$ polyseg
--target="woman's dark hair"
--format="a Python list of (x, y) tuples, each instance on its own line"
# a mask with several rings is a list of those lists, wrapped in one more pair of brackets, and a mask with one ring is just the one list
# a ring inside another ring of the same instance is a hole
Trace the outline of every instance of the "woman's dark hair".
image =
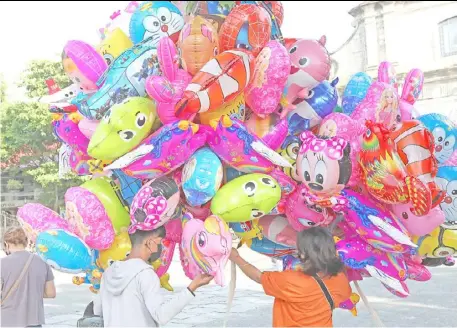
[(300, 259), (303, 265), (303, 270), (305, 274), (312, 276), (317, 275), (319, 272), (325, 276), (335, 276), (343, 270), (344, 266), (337, 254), (334, 240), (328, 229), (321, 227), (314, 227), (298, 233), (297, 238), (297, 246)]

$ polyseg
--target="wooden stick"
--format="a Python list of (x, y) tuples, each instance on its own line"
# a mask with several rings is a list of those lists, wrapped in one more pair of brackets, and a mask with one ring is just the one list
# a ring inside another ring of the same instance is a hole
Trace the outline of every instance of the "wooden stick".
[(354, 284), (357, 290), (365, 305), (369, 311), (372, 316), (374, 322), (376, 327), (385, 327), (385, 326), (379, 317), (377, 313), (371, 306), (366, 296), (363, 292), (361, 288), (358, 283), (358, 281), (354, 281)]

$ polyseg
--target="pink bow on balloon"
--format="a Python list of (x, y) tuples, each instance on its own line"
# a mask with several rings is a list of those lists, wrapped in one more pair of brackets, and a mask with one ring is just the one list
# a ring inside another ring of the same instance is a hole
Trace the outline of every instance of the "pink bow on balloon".
[[(163, 214), (167, 207), (167, 201), (165, 197), (161, 196), (157, 197), (151, 197), (146, 200), (146, 203), (141, 197), (138, 201), (133, 203), (131, 207), (131, 225), (129, 228), (129, 233), (132, 234), (139, 230), (147, 231), (155, 229), (157, 224), (160, 222), (160, 215)], [(144, 190), (147, 191), (147, 188)], [(145, 194), (149, 194), (148, 192)]]
[(338, 137), (334, 137), (329, 139), (323, 139), (316, 137), (313, 133), (309, 131), (304, 131), (300, 137), (303, 143), (299, 152), (301, 154), (303, 154), (309, 150), (315, 152), (315, 153), (324, 152), (327, 157), (333, 160), (341, 160), (343, 157), (344, 150), (348, 142), (342, 138)]

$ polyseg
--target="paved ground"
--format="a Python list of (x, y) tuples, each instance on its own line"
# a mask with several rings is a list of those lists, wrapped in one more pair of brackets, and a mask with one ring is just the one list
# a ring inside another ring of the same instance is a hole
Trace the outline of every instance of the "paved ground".
[[(362, 282), (361, 286), (371, 303), (386, 327), (457, 327), (457, 317), (455, 313), (457, 306), (457, 268), (440, 267), (432, 269), (433, 277), (431, 281), (424, 283), (408, 282), (411, 294), (407, 299), (397, 298), (384, 289), (380, 283), (373, 279)], [(259, 287), (245, 278), (239, 271), (237, 277), (237, 287), (228, 325), (232, 327), (266, 327), (271, 326), (271, 317), (272, 299), (264, 295)], [(45, 301), (46, 321), (48, 327), (75, 326), (76, 320), (80, 318), (85, 307), (93, 297), (86, 287), (71, 285), (71, 276), (56, 273), (56, 280), (58, 287), (58, 295), (56, 299)], [(224, 321), (227, 301), (228, 287), (209, 286), (199, 292), (195, 301), (182, 313), (166, 326), (168, 327), (221, 327)], [(336, 310), (334, 316), (334, 325), (342, 327), (368, 327), (373, 326), (373, 321), (364, 305), (360, 304), (358, 308), (359, 313), (358, 317), (353, 317), (348, 311)], [(183, 275), (179, 262), (174, 262), (171, 267), (171, 281), (176, 290), (183, 288), (188, 284), (188, 280)], [(272, 261), (246, 250), (244, 254), (259, 267), (263, 269), (272, 269)], [(231, 275), (227, 273), (228, 281)]]

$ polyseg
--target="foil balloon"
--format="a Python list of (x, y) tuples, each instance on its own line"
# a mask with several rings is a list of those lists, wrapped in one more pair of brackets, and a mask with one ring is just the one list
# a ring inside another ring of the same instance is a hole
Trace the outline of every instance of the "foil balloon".
[(246, 114), (245, 98), (244, 93), (240, 93), (236, 98), (229, 102), (224, 104), (216, 110), (212, 111), (203, 112), (199, 114), (201, 124), (210, 125), (210, 121), (218, 121), (222, 116), (226, 115), (233, 119), (238, 120), (242, 122), (245, 120)]
[(130, 253), (132, 247), (130, 239), (128, 232), (125, 230), (116, 235), (113, 242), (109, 248), (105, 250), (100, 251), (98, 257), (96, 261), (97, 266), (105, 270), (116, 261), (121, 261), (125, 259)]
[(345, 216), (346, 221), (350, 228), (354, 231), (372, 246), (384, 252), (393, 252), (400, 253), (411, 252), (417, 245), (413, 243), (404, 228), (396, 221), (394, 216), (391, 215), (377, 206), (370, 200), (350, 190), (345, 190), (341, 193), (348, 201)]
[(129, 30), (130, 32), (130, 37), (134, 44), (136, 44), (148, 40), (149, 45), (156, 47), (159, 41), (162, 37), (169, 37), (176, 43), (178, 40), (180, 32), (184, 25), (183, 15), (175, 5), (168, 1), (146, 1), (141, 3), (131, 17)]
[(63, 142), (67, 144), (76, 150), (84, 154), (87, 154), (89, 139), (79, 130), (78, 124), (80, 119), (80, 115), (75, 113), (70, 114), (63, 114), (59, 120), (53, 121), (54, 132), (57, 137)]
[(154, 179), (169, 173), (186, 162), (192, 155), (197, 150), (205, 145), (206, 137), (205, 133), (198, 133), (200, 127), (188, 121), (177, 121), (162, 127), (143, 141), (140, 146), (123, 156), (106, 167), (104, 170), (121, 169), (130, 176), (140, 179)]
[(282, 167), (284, 173), (291, 177), (295, 182), (300, 182), (301, 180), (297, 174), (296, 166), (296, 162), (301, 143), (300, 137), (296, 136), (290, 135), (286, 137), (286, 138), (280, 148), (279, 154), (291, 164), (291, 167)]
[(297, 236), (297, 232), (290, 226), (286, 218), (279, 216), (266, 216), (259, 219), (259, 225), (262, 229), (263, 235), (270, 240), (275, 242), (279, 244), (291, 247), (296, 247)]
[(123, 203), (130, 207), (134, 197), (142, 186), (142, 181), (139, 179), (133, 178), (124, 173), (122, 170), (117, 169), (112, 171), (112, 177), (115, 181), (119, 188), (119, 192), (121, 196)]
[(419, 246), (417, 253), (421, 256), (427, 258), (443, 258), (455, 256), (457, 253), (457, 229), (446, 228), (440, 226), (430, 233), (424, 236), (418, 236), (413, 238), (413, 241)]
[(364, 184), (371, 196), (387, 204), (394, 204), (411, 202), (413, 206), (412, 211), (416, 216), (426, 215), (431, 208), (431, 197), (430, 192), (423, 182), (417, 178), (408, 174), (405, 166), (399, 157), (394, 144), (390, 137), (390, 131), (386, 129), (383, 124), (366, 121), (367, 130), (363, 137), (360, 154), (360, 163), (363, 173)]
[(42, 232), (46, 230), (55, 229), (70, 230), (67, 221), (63, 220), (57, 213), (41, 204), (35, 203), (28, 203), (18, 209), (17, 218), (23, 229), (26, 234), (29, 241), (35, 242), (37, 235)]
[(62, 55), (62, 61), (64, 70), (73, 83), (77, 84), (84, 93), (90, 93), (96, 91), (98, 88), (97, 82), (107, 69), (107, 65), (102, 56), (92, 47), (88, 44), (82, 41), (71, 40), (73, 41), (68, 41), (64, 48)]
[(445, 116), (441, 114), (432, 113), (421, 116), (418, 118), (432, 134), (434, 138), (435, 150), (435, 156), (439, 163), (442, 164), (449, 160), (457, 148), (457, 127), (450, 119)]
[(258, 219), (250, 221), (229, 223), (230, 227), (238, 238), (240, 239), (240, 243), (244, 243), (249, 240), (255, 238), (257, 238), (262, 239), (263, 237), (262, 229), (259, 225), (259, 221)]
[(71, 153), (69, 155), (68, 160), (72, 171), (78, 175), (81, 176), (89, 175), (90, 173), (90, 167), (89, 162), (92, 158), (84, 152), (80, 151), (76, 149), (70, 148), (71, 149)]
[(346, 266), (356, 269), (365, 268), (369, 274), (391, 288), (399, 292), (408, 294), (404, 287), (400, 282), (406, 280), (407, 276), (406, 265), (401, 255), (389, 253), (387, 253), (374, 249), (359, 237), (354, 237), (350, 239), (338, 241), (336, 244), (337, 251), (341, 259)]
[(343, 113), (347, 115), (351, 115), (357, 106), (362, 102), (366, 95), (370, 86), (373, 82), (371, 78), (367, 74), (363, 72), (359, 72), (352, 76), (345, 88), (343, 93), (341, 106), (342, 104)]
[(397, 218), (403, 225), (410, 234), (418, 236), (422, 236), (427, 234), (431, 232), (436, 228), (445, 222), (445, 213), (438, 207), (432, 208), (428, 214), (423, 216), (418, 216), (414, 215), (411, 211), (412, 204), (408, 203), (406, 204), (400, 204), (392, 205), (392, 212), (393, 216)]
[(378, 81), (381, 82), (386, 83), (392, 86), (397, 90), (398, 88), (398, 82), (396, 76), (396, 72), (393, 66), (390, 62), (384, 61), (382, 62), (381, 62), (378, 68)]
[(286, 49), (279, 41), (269, 41), (256, 58), (252, 82), (248, 86), (245, 91), (246, 101), (253, 112), (262, 117), (272, 113), (277, 110), (282, 94), (283, 90), (288, 78), (290, 69), (290, 58)]
[(245, 49), (251, 52), (255, 56), (257, 56), (270, 39), (271, 33), (271, 20), (267, 11), (261, 7), (253, 4), (241, 4), (243, 5), (236, 6), (229, 14), (222, 25), (219, 33), (220, 37), (220, 43), (221, 51), (225, 51), (235, 49)]
[(215, 283), (221, 286), (225, 286), (224, 272), (224, 268), (228, 260), (230, 253), (232, 241), (232, 237), (228, 225), (218, 217), (214, 215), (210, 216), (203, 221), (198, 219), (194, 219), (191, 215), (187, 214), (182, 218), (183, 228), (181, 244), (181, 262), (187, 276), (192, 280), (198, 273), (204, 273), (214, 276)]
[(90, 268), (93, 262), (93, 254), (88, 246), (80, 239), (76, 236), (64, 230), (47, 230), (39, 234), (36, 240), (36, 252), (42, 259), (54, 269), (66, 273), (78, 273)]
[(291, 166), (288, 162), (270, 148), (261, 140), (257, 137), (251, 134), (241, 122), (231, 119), (227, 116), (223, 116), (218, 123), (213, 125), (213, 129), (207, 128), (208, 140), (208, 145), (224, 162), (240, 171), (247, 173), (260, 172), (270, 172), (274, 169), (274, 165), (285, 166)]
[(176, 209), (179, 203), (180, 197), (179, 187), (173, 179), (166, 176), (164, 176), (151, 181), (143, 186), (138, 192), (134, 199), (130, 208), (130, 213), (131, 223), (129, 231), (130, 235), (138, 230), (148, 231), (156, 229), (163, 225), (173, 218)]
[(272, 241), (264, 237), (262, 239), (256, 238), (251, 239), (246, 241), (246, 245), (252, 250), (256, 252), (269, 257), (274, 258), (282, 259), (284, 257), (288, 255), (294, 254), (297, 252), (296, 248), (279, 244)]
[(286, 86), (286, 97), (289, 105), (292, 105), (297, 98), (304, 98), (310, 93), (308, 92), (329, 77), (331, 65), (329, 55), (325, 47), (326, 39), (323, 35), (319, 40), (299, 39), (286, 39), (286, 45), (291, 61), (291, 68), (289, 77)]
[(91, 119), (100, 120), (104, 115), (114, 104), (118, 104), (130, 97), (143, 97), (146, 95), (145, 86), (145, 82), (148, 76), (159, 74), (158, 62), (156, 52), (156, 48), (145, 42), (136, 45), (124, 52), (116, 59), (113, 62), (106, 71), (100, 78), (96, 84), (102, 88), (80, 103), (79, 109), (80, 113), (87, 118)]
[(420, 95), (422, 91), (424, 80), (424, 74), (421, 70), (417, 69), (412, 69), (408, 74), (405, 79), (403, 86), (402, 92), (399, 103), (399, 107), (401, 116), (403, 120), (407, 120), (412, 119), (415, 111), (414, 105)]
[(294, 193), (297, 188), (297, 185), (295, 181), (282, 171), (278, 169), (274, 170), (268, 174), (273, 178), (279, 183), (281, 190), (281, 199), (275, 208), (269, 213), (272, 215), (285, 214), (287, 201), (292, 193)]
[(296, 231), (300, 231), (311, 228), (315, 226), (327, 225), (331, 223), (336, 217), (335, 213), (331, 209), (314, 204), (309, 204), (302, 196), (300, 190), (298, 190), (287, 197), (285, 212), (289, 223)]
[(190, 22), (185, 25), (180, 35), (178, 46), (181, 56), (181, 62), (184, 69), (193, 76), (210, 60), (219, 53), (219, 39), (217, 30), (213, 24), (200, 16), (192, 17)]
[(196, 74), (184, 92), (182, 99), (176, 105), (175, 110), (176, 116), (182, 119), (188, 119), (197, 113), (212, 111), (216, 110), (225, 103), (230, 102), (243, 92), (245, 88), (250, 82), (254, 68), (254, 57), (248, 52), (236, 50), (229, 50), (218, 55), (203, 66), (200, 71)]
[(187, 87), (192, 77), (184, 70), (180, 69), (177, 58), (177, 51), (173, 41), (169, 38), (162, 38), (159, 42), (157, 52), (159, 63), (163, 76), (149, 76), (146, 81), (146, 90), (149, 96), (156, 100), (158, 115), (162, 123), (167, 124), (177, 120), (174, 112), (174, 108), (176, 104), (181, 98), (185, 88)]
[(447, 226), (457, 226), (457, 167), (453, 166), (444, 166), (439, 168), (436, 179), (436, 181), (442, 191), (443, 190), (445, 193), (445, 197), (442, 201), (440, 205), (441, 210), (444, 212), (446, 221), (445, 224)]
[(363, 124), (366, 119), (377, 123), (381, 123), (389, 129), (396, 123), (401, 120), (399, 109), (399, 98), (396, 89), (392, 86), (386, 83), (380, 82), (373, 82), (371, 85), (364, 100), (359, 104), (351, 115), (351, 118)]
[(306, 125), (301, 121), (308, 121), (307, 129), (312, 128), (320, 123), (325, 117), (333, 112), (338, 100), (338, 93), (336, 87), (339, 80), (337, 78), (330, 82), (324, 81), (311, 90), (309, 92), (306, 96), (297, 98), (293, 103), (294, 109), (290, 111), (288, 115), (290, 131), (293, 135), (301, 132), (301, 127)]
[(360, 166), (355, 164), (357, 162), (360, 149), (360, 138), (366, 131), (365, 126), (354, 120), (350, 117), (342, 113), (333, 113), (324, 118), (319, 129), (319, 135), (323, 137), (337, 137), (345, 139), (349, 143), (351, 151), (350, 154), (350, 159), (353, 164), (352, 167), (352, 171), (347, 186), (350, 187), (355, 187), (361, 183), (362, 172)]
[(422, 181), (428, 188), (431, 194), (432, 202), (432, 207), (439, 205), (445, 196), (443, 191), (436, 184), (434, 179), (437, 173), (438, 165), (434, 155), (435, 150), (433, 136), (420, 121), (415, 120), (403, 121), (397, 124), (391, 132), (390, 137), (394, 142), (399, 157), (402, 161), (406, 168), (408, 175), (416, 177)]
[(186, 197), (188, 204), (192, 206), (199, 206), (205, 204), (213, 198), (222, 183), (223, 173), (222, 163), (221, 162), (214, 152), (213, 152), (208, 148), (202, 148), (195, 153), (184, 166), (182, 176), (182, 188)]
[(132, 47), (133, 45), (132, 41), (128, 37), (120, 28), (114, 28), (113, 30), (107, 33), (102, 41), (98, 47), (99, 53), (102, 55), (108, 66), (112, 64), (115, 59), (119, 57), (122, 53)]
[(78, 127), (81, 132), (86, 138), (90, 140), (93, 134), (94, 134), (99, 123), (99, 121), (93, 120), (88, 119), (84, 117), (83, 116), (79, 122)]
[(227, 222), (244, 222), (257, 219), (271, 212), (281, 198), (281, 191), (278, 182), (266, 174), (253, 173), (239, 177), (233, 180), (221, 187), (214, 197), (211, 203), (211, 209), (212, 213), (220, 217)]
[(111, 161), (116, 159), (132, 150), (142, 142), (150, 133), (152, 129), (158, 127), (158, 123), (155, 103), (146, 98), (140, 97), (132, 97), (126, 99), (120, 103), (113, 106), (105, 113), (89, 143), (88, 152), (92, 157), (102, 160)]

